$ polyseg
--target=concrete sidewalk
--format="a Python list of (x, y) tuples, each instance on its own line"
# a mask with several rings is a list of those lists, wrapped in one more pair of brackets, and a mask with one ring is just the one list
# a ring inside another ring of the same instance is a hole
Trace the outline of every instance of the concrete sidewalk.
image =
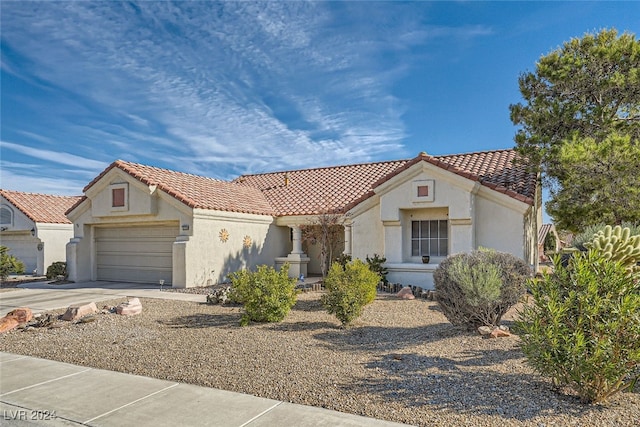
[(8, 353), (0, 352), (0, 424), (15, 426), (159, 426), (245, 426), (249, 427), (266, 426), (351, 426), (391, 427), (403, 425), (314, 407), (300, 405), (215, 389), (127, 374), (90, 368)]

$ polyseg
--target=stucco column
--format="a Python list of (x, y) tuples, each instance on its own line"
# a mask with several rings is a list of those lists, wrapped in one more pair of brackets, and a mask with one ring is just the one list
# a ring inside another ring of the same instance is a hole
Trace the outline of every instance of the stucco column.
[(68, 280), (75, 282), (79, 281), (82, 279), (79, 275), (78, 268), (79, 259), (78, 261), (78, 244), (82, 238), (73, 237), (70, 241), (66, 246), (66, 266), (67, 270)]
[(292, 232), (292, 243), (293, 245), (291, 254), (305, 254), (302, 250), (302, 232), (300, 226), (291, 226)]
[(352, 253), (352, 248), (351, 239), (352, 229), (351, 225), (344, 224), (344, 254), (347, 255), (351, 255)]
[(289, 264), (289, 277), (294, 277), (307, 276), (307, 265), (310, 260), (302, 250), (302, 232), (299, 225), (290, 225), (292, 232), (292, 250), (287, 257), (279, 257), (275, 258), (275, 263), (278, 270), (286, 263)]

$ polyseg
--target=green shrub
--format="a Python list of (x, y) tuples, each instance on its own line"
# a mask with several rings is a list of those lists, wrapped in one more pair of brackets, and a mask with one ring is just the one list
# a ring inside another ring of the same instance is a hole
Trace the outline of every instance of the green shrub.
[(583, 243), (589, 251), (598, 253), (603, 259), (611, 261), (618, 261), (630, 272), (637, 278), (640, 278), (640, 233), (633, 235), (630, 228), (618, 226), (612, 227), (608, 225), (603, 229), (596, 233), (591, 241)]
[(382, 257), (375, 253), (372, 258), (366, 257), (366, 261), (371, 271), (377, 273), (380, 279), (385, 285), (389, 283), (386, 277), (388, 273), (387, 267), (383, 267), (383, 264), (386, 263), (386, 258)]
[(345, 254), (343, 253), (334, 259), (334, 262), (338, 263), (344, 268), (347, 264), (348, 263), (352, 261), (352, 256), (347, 254)]
[(324, 281), (324, 285), (328, 292), (321, 297), (322, 303), (327, 310), (329, 314), (334, 314), (342, 324), (344, 326), (348, 325), (354, 320), (361, 315), (364, 306), (373, 302), (376, 296), (376, 289), (380, 278), (378, 274), (370, 270), (368, 266), (361, 260), (357, 259), (352, 262), (347, 264), (344, 268), (338, 263), (334, 263)]
[[(582, 251), (586, 251), (585, 243), (592, 241), (597, 233), (604, 230), (607, 225), (602, 223), (590, 226), (586, 228), (581, 232), (575, 235), (572, 241), (571, 246), (576, 248)], [(640, 234), (640, 224), (635, 224), (628, 222), (623, 222), (621, 225), (622, 228), (629, 228), (632, 236)]]
[(563, 266), (559, 257), (554, 258), (555, 272), (531, 281), (532, 303), (523, 309), (516, 323), (516, 329), (521, 335), (521, 345), (530, 365), (539, 372), (550, 377), (556, 386), (568, 386), (575, 390), (583, 401), (596, 403), (604, 401), (617, 392), (632, 388), (640, 376), (640, 283), (632, 277), (620, 262), (611, 262), (595, 251), (576, 253), (570, 260), (568, 266)]
[(25, 270), (25, 266), (23, 262), (18, 259), (14, 256), (8, 254), (9, 250), (6, 246), (0, 246), (0, 277), (3, 281), (10, 274), (24, 274)]
[(438, 267), (434, 273), (434, 282), (438, 303), (446, 317), (454, 326), (466, 326), (470, 331), (480, 326), (498, 326), (502, 317), (526, 292), (526, 281), (532, 275), (529, 266), (520, 259), (510, 254), (489, 250), (480, 250), (469, 253), (461, 253), (447, 257)]
[(46, 275), (47, 279), (52, 280), (57, 279), (57, 276), (64, 276), (65, 279), (67, 279), (68, 275), (66, 267), (66, 262), (53, 262), (47, 269)]
[(285, 264), (278, 272), (272, 267), (264, 265), (258, 266), (257, 271), (253, 272), (242, 270), (231, 274), (232, 289), (233, 299), (243, 302), (245, 312), (241, 320), (241, 326), (247, 326), (250, 321), (261, 322), (278, 322), (284, 319), (296, 302), (297, 294), (295, 287), (297, 279), (288, 277), (289, 264)]

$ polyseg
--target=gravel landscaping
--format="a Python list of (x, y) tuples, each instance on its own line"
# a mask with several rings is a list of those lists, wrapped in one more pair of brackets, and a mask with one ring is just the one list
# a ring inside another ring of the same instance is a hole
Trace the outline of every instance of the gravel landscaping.
[[(489, 339), (451, 327), (434, 302), (423, 300), (400, 301), (391, 295), (381, 294), (352, 328), (341, 329), (337, 320), (321, 308), (318, 291), (299, 294), (298, 303), (283, 323), (240, 326), (241, 308), (156, 299), (142, 299), (143, 314), (130, 317), (98, 313), (93, 321), (84, 323), (56, 322), (55, 327), (11, 331), (0, 336), (0, 350), (99, 368), (212, 387), (383, 419), (423, 426), (637, 426), (640, 421), (640, 392), (616, 395), (607, 406), (582, 405), (573, 395), (553, 392), (550, 382), (534, 373), (526, 364), (515, 337)], [(98, 307), (115, 305), (126, 299), (98, 302)]]

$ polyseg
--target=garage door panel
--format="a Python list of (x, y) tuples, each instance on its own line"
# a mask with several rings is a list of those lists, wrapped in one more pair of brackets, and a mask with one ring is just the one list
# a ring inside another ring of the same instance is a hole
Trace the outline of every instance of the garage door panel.
[(128, 253), (108, 254), (102, 253), (99, 259), (100, 261), (97, 267), (114, 267), (118, 266), (125, 267), (133, 267), (142, 265), (151, 268), (160, 268), (172, 265), (172, 256), (169, 254), (146, 254)]
[(160, 280), (165, 280), (165, 284), (170, 284), (172, 279), (172, 259), (173, 243), (178, 234), (178, 230), (177, 226), (152, 226), (96, 228), (96, 242), (97, 276), (98, 280), (156, 283)]

